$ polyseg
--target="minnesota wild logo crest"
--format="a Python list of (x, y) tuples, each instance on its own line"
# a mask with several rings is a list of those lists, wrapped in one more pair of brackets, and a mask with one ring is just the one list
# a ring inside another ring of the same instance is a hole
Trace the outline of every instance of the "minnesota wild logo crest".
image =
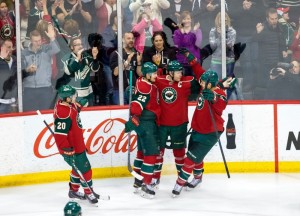
[(76, 119), (78, 127), (81, 128), (82, 128), (82, 126), (81, 119), (79, 115), (77, 115)]
[(166, 87), (168, 88), (164, 88), (162, 92), (162, 96), (163, 100), (167, 103), (173, 103), (177, 98), (177, 93), (175, 89), (171, 87)]
[(203, 108), (204, 104), (204, 99), (202, 95), (201, 94), (198, 98), (197, 105), (198, 106), (196, 106), (198, 110), (201, 110)]

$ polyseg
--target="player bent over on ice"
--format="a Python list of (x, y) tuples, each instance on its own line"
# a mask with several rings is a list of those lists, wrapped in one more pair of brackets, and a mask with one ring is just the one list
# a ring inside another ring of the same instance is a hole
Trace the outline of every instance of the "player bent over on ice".
[(143, 76), (137, 79), (135, 87), (135, 92), (131, 104), (130, 113), (131, 117), (125, 124), (125, 132), (129, 132), (135, 130), (137, 134), (137, 154), (134, 163), (134, 171), (142, 175), (143, 177), (143, 182), (135, 178), (134, 186), (136, 189), (141, 188), (141, 196), (147, 198), (154, 198), (155, 192), (151, 185), (156, 159), (159, 154), (158, 131), (158, 123), (160, 112), (160, 108), (158, 98), (158, 90), (156, 86), (151, 83), (154, 83), (157, 77), (157, 66), (150, 62), (145, 62), (141, 69)]
[[(186, 49), (182, 49), (179, 51), (186, 56), (194, 72), (195, 76), (183, 76), (183, 66), (176, 60), (170, 61), (167, 66), (168, 75), (158, 76), (158, 77), (155, 83), (159, 90), (160, 102), (161, 110), (159, 131), (160, 145), (161, 146), (160, 155), (157, 159), (157, 162), (153, 180), (153, 184), (157, 188), (160, 181), (161, 170), (163, 163), (163, 157), (165, 148), (173, 150), (177, 172), (179, 174), (184, 161), (186, 150), (186, 143), (188, 119), (188, 102), (190, 94), (198, 94), (200, 90), (200, 85), (198, 81), (200, 77), (205, 71), (194, 56)], [(203, 170), (203, 163), (201, 163), (196, 167), (194, 169), (194, 174), (201, 177)], [(170, 136), (170, 142), (166, 141)]]
[[(86, 154), (86, 149), (83, 136), (83, 132), (79, 114), (82, 107), (87, 104), (87, 99), (82, 99), (78, 102), (76, 102), (77, 94), (75, 88), (69, 85), (65, 85), (59, 88), (58, 93), (59, 99), (54, 108), (54, 136), (56, 144), (60, 154), (62, 155), (64, 159), (72, 168), (70, 175), (69, 190), (69, 198), (73, 198), (83, 200), (87, 199), (90, 203), (94, 204), (98, 202), (99, 195), (94, 192), (92, 188), (93, 183), (92, 180), (92, 172), (90, 164)], [(74, 167), (74, 163), (82, 174), (89, 186), (88, 188), (83, 178), (82, 180)], [(84, 194), (79, 192), (80, 184), (84, 191)]]
[[(188, 147), (188, 151), (184, 160), (184, 164), (180, 172), (173, 190), (172, 193), (174, 197), (179, 195), (182, 189), (187, 183), (187, 181), (193, 170), (195, 166), (202, 162), (204, 158), (211, 149), (217, 142), (220, 136), (224, 130), (224, 121), (222, 118), (222, 111), (226, 108), (227, 104), (227, 98), (224, 89), (218, 86), (218, 76), (216, 72), (211, 70), (207, 70), (201, 77), (200, 85), (202, 90), (197, 100), (197, 104), (194, 112), (191, 125), (192, 131), (189, 141)], [(189, 183), (191, 187), (195, 187), (201, 182), (201, 178), (196, 179), (194, 175), (194, 179)], [(216, 124), (218, 137), (217, 137), (214, 125)], [(212, 112), (213, 117), (211, 116), (210, 111), (210, 107)]]

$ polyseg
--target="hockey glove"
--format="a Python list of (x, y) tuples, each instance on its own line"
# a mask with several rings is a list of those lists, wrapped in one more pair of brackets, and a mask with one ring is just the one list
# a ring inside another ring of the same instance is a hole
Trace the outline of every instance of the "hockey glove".
[(141, 136), (145, 133), (144, 129), (140, 126), (139, 122), (139, 118), (136, 116), (132, 116), (131, 118), (130, 116), (129, 122), (128, 120), (125, 124), (125, 132), (127, 133), (133, 131), (133, 130), (136, 131), (137, 134)]
[(78, 99), (77, 103), (82, 107), (87, 107), (88, 105), (88, 100), (84, 98), (80, 98), (82, 99)]
[(223, 89), (234, 88), (237, 81), (237, 79), (236, 78), (232, 78), (231, 80), (231, 77), (227, 77), (218, 82), (218, 86)]
[(73, 148), (72, 147), (70, 148), (64, 148), (62, 149), (63, 151), (62, 157), (63, 156), (65, 161), (72, 167), (75, 162), (75, 152)]
[(215, 96), (214, 92), (208, 89), (204, 89), (202, 92), (203, 98), (208, 101), (210, 102), (214, 102)]
[(190, 65), (194, 65), (196, 63), (197, 59), (189, 50), (183, 47), (181, 48), (179, 48), (178, 51), (180, 53), (185, 56), (186, 56), (187, 59)]
[(190, 52), (189, 51), (187, 48), (183, 47), (179, 48), (178, 47), (178, 52), (183, 55), (185, 55)]

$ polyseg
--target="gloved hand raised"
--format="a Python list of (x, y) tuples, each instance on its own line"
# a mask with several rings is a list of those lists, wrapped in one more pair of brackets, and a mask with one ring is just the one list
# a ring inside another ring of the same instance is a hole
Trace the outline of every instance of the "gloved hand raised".
[(194, 62), (198, 61), (197, 60), (193, 54), (186, 48), (184, 47), (180, 47), (182, 48), (178, 48), (178, 52), (183, 55), (187, 58), (188, 62), (194, 64)]
[(82, 98), (80, 100), (79, 98), (76, 102), (82, 107), (87, 107), (88, 105), (88, 99)]
[(63, 156), (65, 161), (71, 166), (73, 166), (73, 165), (75, 162), (75, 152), (73, 148), (73, 147), (69, 148), (64, 148), (62, 149), (63, 151), (62, 157)]
[(202, 92), (203, 98), (208, 101), (210, 102), (214, 102), (215, 96), (214, 92), (208, 89), (204, 89)]
[(237, 79), (235, 78), (230, 77), (226, 77), (223, 79), (219, 82), (218, 81), (218, 86), (223, 89), (232, 88), (234, 88), (237, 81)]

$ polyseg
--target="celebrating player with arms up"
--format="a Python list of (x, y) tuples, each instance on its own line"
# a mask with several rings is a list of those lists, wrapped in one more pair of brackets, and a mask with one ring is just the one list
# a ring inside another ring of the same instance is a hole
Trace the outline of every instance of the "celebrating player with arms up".
[[(81, 107), (87, 104), (87, 99), (82, 99), (78, 102), (76, 102), (77, 94), (75, 88), (69, 85), (64, 85), (58, 89), (58, 94), (60, 98), (57, 103), (54, 109), (54, 128), (55, 126), (54, 135), (55, 141), (60, 154), (64, 157), (64, 159), (72, 168), (70, 175), (70, 180), (69, 187), (70, 185), (69, 196), (71, 198), (84, 199), (88, 199), (89, 202), (93, 204), (98, 203), (99, 195), (94, 192), (92, 188), (93, 183), (92, 180), (92, 173), (91, 166), (87, 157), (86, 153), (86, 149), (83, 136), (83, 132), (80, 118), (79, 114)], [(82, 174), (85, 179), (81, 179), (74, 166), (75, 165)], [(84, 193), (79, 192), (80, 185), (83, 187)], [(86, 181), (88, 184), (87, 186)]]
[[(168, 75), (160, 76), (159, 75), (155, 83), (159, 90), (161, 111), (159, 132), (160, 138), (160, 147), (161, 145), (160, 155), (157, 160), (157, 166), (155, 170), (153, 185), (157, 185), (159, 182), (165, 148), (169, 149), (173, 149), (173, 154), (175, 158), (175, 162), (178, 173), (180, 172), (185, 156), (186, 150), (186, 142), (188, 119), (188, 102), (189, 96), (193, 93), (199, 94), (200, 86), (198, 81), (200, 77), (204, 72), (204, 70), (193, 55), (187, 49), (181, 49), (182, 53), (186, 56), (191, 67), (194, 72), (195, 76), (183, 76), (183, 66), (178, 61), (174, 60), (169, 62), (167, 67)], [(199, 164), (199, 166), (195, 167), (194, 174), (200, 176), (202, 175), (203, 169), (203, 164)], [(170, 144), (167, 143), (168, 136), (170, 136)]]
[[(180, 172), (174, 188), (172, 192), (174, 197), (179, 195), (184, 185), (189, 184), (187, 185), (191, 187), (195, 187), (201, 182), (201, 178), (194, 177), (194, 179), (189, 183), (186, 183), (195, 166), (202, 162), (204, 158), (210, 150), (216, 143), (224, 130), (223, 123), (224, 125), (224, 120), (222, 118), (222, 112), (226, 107), (227, 103), (227, 99), (226, 94), (224, 90), (218, 86), (218, 76), (216, 72), (211, 70), (207, 70), (201, 77), (200, 85), (202, 90), (198, 99), (197, 103), (192, 120), (191, 126), (193, 130), (189, 141), (187, 156), (184, 160), (184, 164)], [(214, 125), (216, 125), (217, 133), (216, 133)], [(228, 83), (230, 83), (230, 78)]]
[(138, 139), (137, 140), (138, 149), (136, 158), (134, 162), (134, 171), (140, 174), (144, 177), (142, 181), (135, 179), (134, 186), (136, 188), (142, 188), (141, 196), (147, 198), (154, 198), (155, 193), (151, 185), (156, 159), (159, 154), (158, 131), (158, 122), (160, 114), (160, 109), (158, 97), (158, 91), (156, 86), (151, 83), (154, 83), (157, 77), (157, 66), (150, 62), (145, 62), (142, 66), (142, 74), (144, 75), (136, 80), (135, 91), (131, 105), (130, 113), (131, 117), (128, 122), (125, 123), (125, 132), (136, 131)]

